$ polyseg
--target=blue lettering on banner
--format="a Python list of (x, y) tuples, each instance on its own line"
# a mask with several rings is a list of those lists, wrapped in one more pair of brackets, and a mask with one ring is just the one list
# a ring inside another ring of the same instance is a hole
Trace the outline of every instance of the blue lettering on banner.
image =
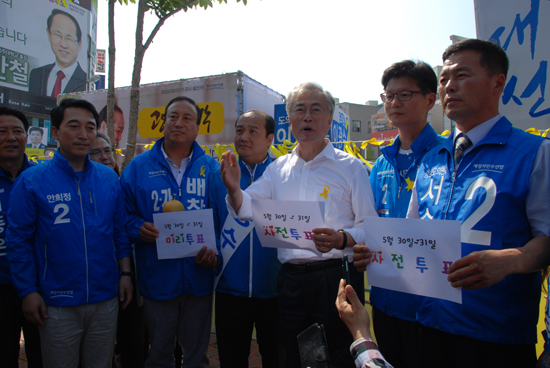
[[(550, 107), (540, 110), (539, 109), (545, 102), (545, 91), (547, 79), (548, 60), (541, 60), (538, 69), (523, 91), (518, 97), (515, 93), (516, 86), (518, 85), (518, 78), (515, 74), (511, 76), (503, 91), (502, 101), (505, 106), (511, 101), (520, 106), (524, 105), (522, 99), (530, 98), (539, 88), (541, 95), (531, 107), (529, 111), (529, 115), (534, 118), (550, 114)], [(523, 46), (525, 39), (525, 32), (527, 27), (530, 26), (530, 41), (529, 46), (531, 59), (535, 61), (537, 35), (539, 20), (540, 0), (531, 0), (531, 8), (527, 15), (522, 19), (520, 14), (516, 14), (510, 31), (504, 43), (501, 42), (501, 38), (506, 30), (505, 26), (498, 27), (491, 36), (490, 40), (502, 46), (504, 50), (508, 49), (513, 35), (516, 33), (518, 44)]]

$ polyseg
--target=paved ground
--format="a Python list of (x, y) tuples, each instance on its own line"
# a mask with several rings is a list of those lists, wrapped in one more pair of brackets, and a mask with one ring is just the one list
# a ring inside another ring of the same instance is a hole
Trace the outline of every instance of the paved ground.
[[(210, 363), (210, 368), (220, 367), (217, 349), (216, 335), (212, 332), (210, 336), (210, 341), (209, 348), (207, 353)], [(249, 359), (249, 368), (262, 368), (261, 357), (258, 348), (258, 346), (255, 339), (252, 340), (251, 353)], [(25, 354), (24, 345), (24, 341), (22, 338), (21, 345), (20, 355), (19, 362), (19, 368), (27, 368), (27, 362)]]

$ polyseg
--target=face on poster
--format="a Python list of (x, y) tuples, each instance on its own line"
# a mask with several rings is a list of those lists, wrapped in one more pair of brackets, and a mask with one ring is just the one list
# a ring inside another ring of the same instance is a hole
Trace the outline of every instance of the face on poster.
[[(90, 0), (81, 1), (77, 4), (69, 1), (52, 2), (48, 0), (2, 0), (0, 4), (0, 85), (44, 95), (51, 95), (57, 78), (57, 71), (62, 70), (67, 76), (61, 86), (61, 92), (65, 93), (75, 90), (81, 90), (80, 85), (87, 80), (89, 65), (87, 54), (89, 46), (91, 24), (95, 23)], [(91, 34), (92, 43), (95, 47), (95, 34)]]
[(27, 148), (45, 149), (47, 144), (47, 133), (48, 133), (46, 128), (36, 127), (34, 126), (29, 128), (28, 132), (27, 141)]

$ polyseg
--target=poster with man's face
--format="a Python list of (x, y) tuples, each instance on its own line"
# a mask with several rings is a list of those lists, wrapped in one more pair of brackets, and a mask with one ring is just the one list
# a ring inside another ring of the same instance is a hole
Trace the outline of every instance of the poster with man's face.
[(34, 93), (55, 97), (59, 94), (85, 90), (85, 82), (89, 78), (93, 60), (88, 60), (87, 53), (88, 48), (95, 54), (95, 37), (96, 11), (92, 6), (91, 0), (73, 0), (61, 1), (39, 0), (1, 0), (0, 5), (0, 85)]
[(45, 149), (47, 145), (47, 128), (35, 127), (30, 127), (28, 131), (27, 144), (27, 148), (41, 149)]

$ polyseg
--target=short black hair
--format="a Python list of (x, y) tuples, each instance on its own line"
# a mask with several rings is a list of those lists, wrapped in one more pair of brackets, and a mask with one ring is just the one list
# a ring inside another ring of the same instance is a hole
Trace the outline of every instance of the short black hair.
[(394, 78), (399, 78), (406, 77), (415, 80), (420, 90), (427, 93), (437, 93), (437, 76), (430, 65), (422, 61), (402, 60), (404, 61), (398, 62), (393, 64), (384, 71), (381, 82), (385, 90), (390, 80)]
[(509, 67), (509, 60), (505, 51), (498, 44), (488, 41), (476, 39), (467, 39), (451, 45), (445, 50), (442, 56), (443, 62), (450, 58), (453, 54), (464, 51), (477, 51), (480, 55), (480, 65), (486, 69), (489, 77), (491, 77), (497, 74), (503, 74), (506, 78)]
[(0, 116), (13, 116), (19, 120), (20, 120), (24, 127), (26, 133), (29, 127), (29, 123), (26, 117), (21, 111), (8, 107), (0, 107)]
[(239, 121), (244, 115), (248, 114), (259, 115), (263, 118), (265, 119), (265, 123), (266, 135), (267, 138), (270, 134), (274, 134), (275, 130), (275, 125), (276, 125), (273, 117), (261, 110), (253, 109), (254, 110), (249, 110), (239, 117), (235, 123), (235, 127), (236, 127)]
[[(99, 113), (99, 122), (106, 122), (107, 120), (107, 104)], [(117, 105), (115, 103), (114, 108), (115, 112), (119, 112), (119, 113), (123, 114), (123, 112), (121, 108)]]
[(29, 136), (33, 131), (38, 131), (42, 137), (44, 133), (43, 130), (39, 127), (34, 126), (30, 128), (28, 134), (29, 132)]
[(195, 107), (197, 114), (197, 125), (201, 125), (200, 124), (202, 113), (201, 109), (198, 106), (193, 99), (190, 98), (185, 96), (178, 96), (169, 101), (165, 109), (165, 114), (166, 116), (169, 106), (172, 104), (179, 101), (185, 101), (189, 103)]
[(47, 28), (50, 33), (52, 22), (53, 24), (53, 18), (57, 15), (63, 15), (68, 17), (72, 20), (76, 27), (76, 32), (77, 42), (81, 43), (82, 33), (82, 32), (78, 22), (76, 18), (70, 14), (66, 12), (57, 9), (53, 9), (51, 15), (48, 17), (47, 22)]
[(52, 126), (59, 130), (62, 120), (63, 122), (65, 111), (68, 108), (81, 108), (86, 110), (90, 112), (93, 116), (96, 123), (96, 130), (99, 126), (99, 117), (97, 111), (93, 105), (89, 102), (85, 100), (81, 99), (71, 99), (67, 98), (62, 100), (59, 105), (53, 108), (50, 113)]

